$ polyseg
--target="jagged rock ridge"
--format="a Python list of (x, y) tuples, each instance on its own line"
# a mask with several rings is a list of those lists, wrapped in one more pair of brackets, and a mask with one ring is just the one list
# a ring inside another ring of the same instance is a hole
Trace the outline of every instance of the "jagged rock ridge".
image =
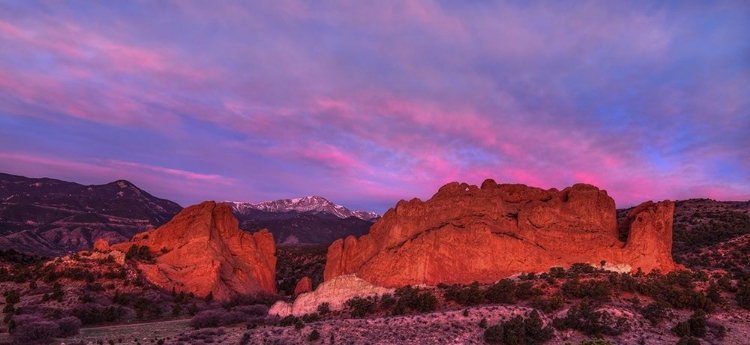
[(455, 182), (445, 185), (427, 202), (419, 200), (401, 201), (372, 226), (370, 233), (358, 239), (352, 236), (338, 240), (329, 247), (325, 272), (325, 281), (341, 275), (354, 274), (373, 284), (389, 287), (420, 284), (490, 282), (522, 272), (541, 272), (555, 266), (568, 266), (576, 262), (605, 263), (635, 270), (639, 268), (646, 272), (656, 269), (667, 272), (676, 268), (671, 256), (673, 203), (669, 201), (645, 204), (633, 211), (621, 226), (629, 229), (627, 242), (619, 242), (615, 202), (605, 191), (590, 185), (578, 184), (560, 191), (556, 189), (545, 190), (518, 184), (499, 184), (487, 179), (480, 187)]
[(367, 221), (373, 221), (380, 217), (377, 213), (357, 210), (350, 210), (343, 206), (335, 204), (325, 198), (318, 196), (308, 196), (303, 198), (285, 199), (256, 203), (229, 201), (224, 202), (232, 206), (236, 213), (243, 215), (249, 215), (259, 211), (277, 214), (288, 214), (291, 216), (302, 213), (311, 214), (318, 214), (334, 216), (341, 219), (345, 219), (351, 217), (355, 217)]
[(217, 301), (225, 301), (236, 295), (247, 295), (261, 292), (276, 293), (275, 278), (276, 260), (274, 238), (267, 230), (252, 234), (246, 233), (238, 228), (238, 222), (228, 205), (208, 201), (184, 209), (168, 223), (157, 229), (138, 234), (131, 241), (112, 245), (112, 249), (126, 252), (134, 245), (147, 247), (155, 258), (153, 263), (139, 262), (138, 266), (143, 272), (146, 279), (163, 289), (190, 292), (198, 296), (205, 296), (211, 292)]
[(129, 240), (135, 234), (164, 224), (183, 208), (171, 201), (155, 197), (124, 180), (120, 180), (102, 185), (86, 185), (46, 178), (30, 178), (0, 173), (0, 245), (0, 249), (13, 248), (20, 251), (41, 255), (58, 255), (92, 248), (93, 242), (100, 237), (111, 243)]

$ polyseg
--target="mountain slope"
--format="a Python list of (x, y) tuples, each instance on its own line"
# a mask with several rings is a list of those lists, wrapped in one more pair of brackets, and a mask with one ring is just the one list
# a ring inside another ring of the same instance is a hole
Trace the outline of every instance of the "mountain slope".
[(233, 208), (235, 216), (240, 220), (240, 228), (247, 231), (253, 232), (263, 229), (267, 229), (272, 233), (277, 244), (283, 245), (323, 244), (327, 245), (340, 238), (345, 238), (351, 235), (360, 236), (367, 233), (372, 223), (381, 217), (377, 213), (362, 211), (353, 211), (343, 206), (335, 204), (321, 196), (310, 196), (301, 198), (276, 200), (257, 203), (224, 201)]
[(103, 238), (112, 243), (128, 240), (136, 233), (164, 224), (183, 208), (171, 201), (155, 197), (124, 180), (119, 180), (108, 184), (87, 186), (75, 183), (46, 178), (31, 178), (0, 173), (0, 237), (0, 248), (13, 248), (17, 250), (36, 254), (51, 255), (91, 248), (94, 239)]
[(273, 234), (275, 241), (278, 245), (329, 244), (340, 238), (345, 238), (351, 235), (356, 236), (362, 236), (368, 232), (373, 223), (354, 217), (344, 219), (328, 217), (310, 214), (297, 214), (291, 218), (269, 219), (270, 215), (258, 218), (246, 218), (239, 216), (241, 229), (252, 232), (267, 229)]

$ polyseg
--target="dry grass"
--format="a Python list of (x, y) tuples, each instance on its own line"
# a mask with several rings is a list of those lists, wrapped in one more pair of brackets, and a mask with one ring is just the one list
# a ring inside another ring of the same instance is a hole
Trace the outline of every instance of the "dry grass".
[(115, 343), (132, 344), (139, 342), (142, 344), (150, 344), (153, 339), (155, 343), (158, 339), (172, 340), (175, 339), (180, 335), (190, 330), (189, 323), (189, 319), (177, 320), (136, 324), (88, 328), (82, 328), (80, 334), (63, 340), (67, 344), (82, 342), (86, 344), (90, 342), (96, 344), (97, 340), (102, 340), (106, 344), (112, 339)]

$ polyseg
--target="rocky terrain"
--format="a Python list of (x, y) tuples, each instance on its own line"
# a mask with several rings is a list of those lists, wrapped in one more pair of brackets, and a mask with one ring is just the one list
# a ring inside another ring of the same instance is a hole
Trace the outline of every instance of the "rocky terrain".
[(605, 263), (617, 270), (628, 272), (640, 269), (645, 273), (655, 269), (667, 272), (676, 268), (671, 255), (674, 204), (668, 201), (657, 203), (648, 202), (636, 208), (624, 218), (620, 227), (628, 231), (627, 243), (619, 241), (614, 200), (604, 191), (589, 185), (578, 184), (560, 191), (553, 189), (547, 190), (521, 185), (500, 185), (487, 179), (480, 187), (456, 183), (446, 184), (428, 201), (414, 200), (400, 202), (373, 225), (369, 234), (357, 239), (351, 236), (335, 242), (329, 247), (325, 272), (326, 281), (340, 275), (355, 274), (373, 284), (388, 287), (425, 284), (432, 287), (440, 283), (487, 283), (523, 272), (542, 272), (553, 266), (567, 267), (576, 262)]
[(235, 296), (251, 295), (261, 292), (276, 293), (276, 260), (273, 236), (268, 232), (263, 230), (252, 235), (239, 229), (237, 220), (228, 205), (209, 201), (183, 209), (173, 220), (157, 229), (138, 234), (130, 241), (112, 245), (111, 249), (129, 253), (142, 259), (138, 266), (146, 280), (163, 289), (189, 293), (204, 297), (210, 294), (218, 301), (226, 301)]
[(183, 208), (171, 201), (155, 197), (127, 181), (121, 180), (102, 185), (86, 185), (45, 178), (30, 178), (0, 173), (0, 245), (0, 249), (13, 249), (35, 254), (52, 256), (91, 248), (96, 239), (103, 238), (112, 243), (128, 240), (135, 234), (164, 224)]

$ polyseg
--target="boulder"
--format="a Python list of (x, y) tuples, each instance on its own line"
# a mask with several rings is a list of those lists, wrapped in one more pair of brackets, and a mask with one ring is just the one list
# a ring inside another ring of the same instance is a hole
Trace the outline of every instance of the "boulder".
[(620, 241), (614, 200), (603, 190), (591, 185), (577, 184), (562, 190), (537, 188), (519, 184), (500, 184), (488, 179), (480, 187), (456, 182), (445, 185), (428, 201), (419, 200), (401, 201), (372, 226), (370, 233), (359, 238), (351, 237), (337, 240), (329, 247), (324, 275), (326, 281), (342, 275), (354, 274), (373, 284), (388, 287), (399, 287), (407, 285), (467, 284), (472, 282), (489, 283), (523, 272), (543, 272), (554, 266), (569, 266), (574, 263), (587, 262), (598, 266), (601, 261), (620, 267), (640, 268), (646, 272), (656, 269), (668, 272), (676, 267), (671, 257), (673, 202), (667, 201), (636, 208), (628, 225), (621, 225), (629, 229), (627, 242)]
[(294, 295), (300, 295), (300, 294), (312, 291), (312, 282), (310, 278), (306, 276), (302, 278), (301, 278), (299, 282), (297, 284), (294, 290)]
[(110, 250), (110, 247), (107, 241), (108, 240), (102, 239), (104, 238), (99, 238), (94, 242), (93, 249), (95, 251), (106, 252)]
[(299, 316), (317, 312), (317, 307), (323, 303), (328, 303), (331, 311), (343, 310), (346, 301), (355, 297), (365, 298), (371, 296), (393, 293), (395, 289), (391, 289), (373, 285), (353, 275), (346, 275), (333, 278), (319, 285), (317, 289), (311, 292), (300, 294), (292, 304), (282, 301), (276, 302), (269, 310), (269, 315), (275, 315), (282, 317), (289, 315)]
[(272, 234), (265, 230), (252, 234), (246, 233), (238, 228), (238, 221), (234, 216), (230, 206), (209, 201), (184, 209), (168, 223), (156, 229), (135, 235), (131, 241), (114, 245), (111, 247), (127, 253), (132, 246), (148, 247), (150, 254), (154, 257), (153, 262), (139, 261), (138, 265), (147, 280), (163, 289), (190, 292), (198, 296), (205, 296), (212, 292), (215, 300), (225, 301), (236, 295), (247, 295), (261, 293), (276, 293), (275, 276), (276, 261), (274, 240)]

